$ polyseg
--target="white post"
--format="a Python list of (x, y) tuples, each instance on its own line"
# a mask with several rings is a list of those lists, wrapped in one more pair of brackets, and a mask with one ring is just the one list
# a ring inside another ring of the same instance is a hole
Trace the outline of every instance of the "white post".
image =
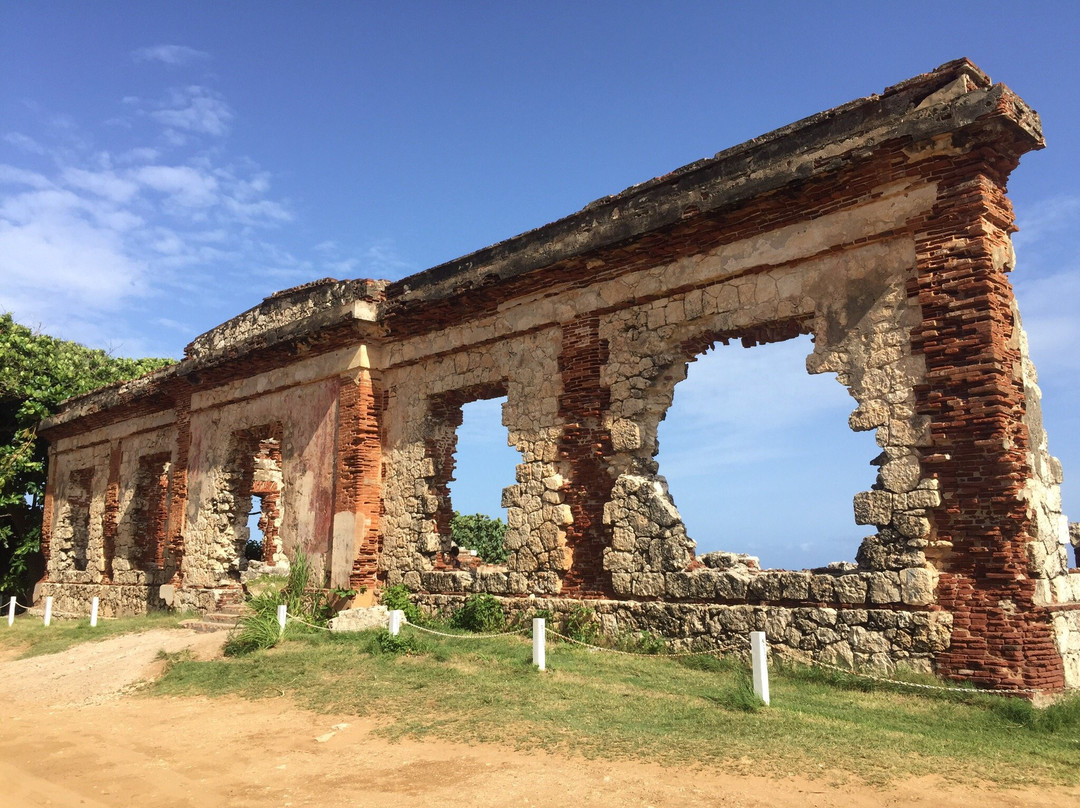
[(402, 621), (404, 614), (404, 610), (391, 610), (389, 613), (389, 621), (388, 630), (390, 635), (395, 636), (399, 634)]
[(16, 597), (12, 596), (10, 599), (8, 613), (8, 623), (9, 627), (13, 625), (15, 613), (16, 603)]
[(766, 634), (762, 631), (751, 631), (750, 639), (753, 673), (753, 686), (755, 694), (768, 706), (770, 702), (767, 663), (767, 651)]
[(95, 596), (92, 600), (92, 605), (90, 619), (90, 627), (96, 627), (98, 621), (99, 603), (99, 598)]
[(545, 618), (534, 618), (532, 622), (532, 637), (533, 641), (532, 652), (532, 658), (533, 664), (537, 666), (540, 671), (546, 671), (546, 649), (545, 645), (546, 639)]
[(277, 609), (277, 620), (279, 624), (279, 636), (284, 634), (287, 618), (287, 606), (284, 604), (280, 604)]
[(46, 599), (44, 617), (44, 624), (47, 628), (51, 622), (52, 613), (53, 597), (49, 595)]

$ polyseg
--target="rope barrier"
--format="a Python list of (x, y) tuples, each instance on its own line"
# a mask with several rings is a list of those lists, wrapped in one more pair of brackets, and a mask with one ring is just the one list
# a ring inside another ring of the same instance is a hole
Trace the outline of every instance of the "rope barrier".
[(330, 628), (313, 624), (287, 612), (287, 617), (295, 622), (303, 624), (312, 628), (319, 629), (325, 631), (333, 631)]
[[(853, 677), (865, 679), (896, 686), (913, 688), (930, 691), (953, 692), (964, 694), (986, 694), (1003, 696), (1042, 693), (1040, 689), (1034, 688), (996, 689), (933, 685), (904, 681), (846, 669), (829, 663), (811, 660), (808, 666), (827, 668)], [(702, 656), (716, 656), (740, 649), (743, 644), (739, 643), (699, 652), (690, 651), (650, 654), (603, 647), (584, 642), (547, 628), (546, 633), (571, 643), (596, 651), (628, 656), (679, 657)]]
[[(61, 612), (54, 609), (51, 612), (51, 617), (62, 619), (89, 619), (91, 614), (87, 614), (68, 612)], [(43, 610), (44, 606), (36, 606), (24, 604), (16, 600), (16, 606), (30, 612), (30, 610), (37, 609)], [(10, 601), (10, 599), (0, 605), (3, 607), (2, 612), (6, 616)], [(113, 616), (107, 616), (99, 615), (98, 620), (114, 620), (119, 618)]]
[(486, 634), (460, 634), (446, 633), (407, 622), (403, 622), (402, 626), (409, 626), (420, 631), (435, 635), (457, 639), (487, 639), (521, 634), (530, 630), (526, 628), (523, 628), (505, 632)]
[(999, 689), (986, 689), (950, 686), (932, 685), (903, 681), (850, 670), (828, 663), (817, 661), (811, 661), (808, 665), (830, 669), (850, 676), (884, 683), (892, 685), (935, 691), (944, 691), (970, 694), (1013, 695), (1042, 693), (1041, 689), (1033, 688)]
[(545, 628), (546, 633), (557, 637), (571, 643), (596, 651), (628, 656), (653, 657), (674, 657), (713, 656), (728, 653), (741, 647), (741, 643), (719, 647), (702, 651), (691, 651), (663, 652), (653, 653), (629, 651), (593, 645), (557, 632), (553, 629)]

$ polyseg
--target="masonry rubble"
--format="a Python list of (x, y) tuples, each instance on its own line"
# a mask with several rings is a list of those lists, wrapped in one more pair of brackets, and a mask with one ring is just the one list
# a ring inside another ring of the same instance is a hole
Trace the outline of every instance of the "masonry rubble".
[[(178, 365), (73, 399), (40, 427), (51, 448), (42, 543), (49, 562), (39, 592), (71, 612), (100, 596), (106, 615), (161, 607), (211, 609), (242, 587), (248, 514), (258, 499), (266, 565), (284, 565), (302, 549), (330, 586), (364, 588), (369, 599), (385, 586), (406, 583), (425, 609), (450, 608), (472, 593), (491, 592), (513, 610), (560, 614), (587, 600), (608, 634), (643, 630), (662, 634), (675, 648), (735, 647), (750, 629), (766, 630), (775, 653), (888, 671), (900, 664), (993, 688), (1080, 688), (1080, 572), (1067, 568), (1066, 543), (1079, 535), (1061, 512), (1061, 470), (1042, 427), (1039, 389), (1011, 287), (1013, 212), (1004, 190), (1023, 153), (1044, 147), (1039, 118), (1019, 97), (963, 59), (596, 201), (566, 218), (397, 282), (325, 279), (281, 292), (191, 342)], [(853, 492), (853, 517), (868, 533), (849, 561), (810, 571), (763, 570), (750, 555), (697, 553), (657, 462), (657, 428), (696, 357), (720, 344), (748, 347), (801, 336), (814, 338), (807, 371), (833, 375), (854, 398), (849, 427), (874, 433), (879, 449), (865, 491)], [(454, 453), (464, 403), (505, 396), (501, 423), (521, 459), (501, 498), (507, 512), (506, 565), (454, 565), (449, 532)]]

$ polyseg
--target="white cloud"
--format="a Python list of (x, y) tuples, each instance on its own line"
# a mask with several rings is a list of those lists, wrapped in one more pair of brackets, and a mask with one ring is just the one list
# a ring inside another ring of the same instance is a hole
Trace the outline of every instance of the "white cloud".
[(808, 336), (793, 340), (747, 349), (735, 342), (725, 346), (721, 344), (689, 365), (687, 379), (676, 386), (673, 407), (681, 420), (703, 427), (714, 428), (738, 427), (744, 430), (748, 424), (761, 433), (789, 427), (825, 410), (853, 410), (857, 404), (837, 381), (834, 374), (810, 375), (805, 371), (805, 360), (814, 348)]
[(249, 202), (241, 201), (232, 197), (224, 197), (222, 201), (228, 211), (234, 215), (238, 220), (245, 223), (270, 222), (286, 222), (292, 220), (292, 214), (279, 203), (272, 200), (264, 199)]
[(159, 150), (148, 147), (138, 147), (125, 152), (121, 153), (115, 157), (116, 162), (121, 164), (152, 163), (159, 159), (161, 155)]
[(148, 165), (134, 170), (131, 175), (141, 185), (164, 194), (177, 204), (185, 208), (203, 208), (219, 203), (218, 183), (215, 178), (188, 166), (174, 166)]
[(176, 88), (171, 91), (167, 100), (157, 109), (150, 113), (152, 118), (165, 126), (199, 134), (205, 134), (220, 137), (227, 135), (234, 113), (219, 93), (196, 84), (182, 88)]
[(46, 150), (32, 138), (21, 133), (15, 132), (8, 132), (3, 137), (4, 141), (26, 152), (39, 155), (45, 154)]
[(0, 306), (17, 314), (20, 321), (54, 323), (59, 312), (61, 319), (69, 319), (66, 310), (91, 313), (111, 312), (120, 308), (128, 297), (144, 292), (146, 265), (130, 254), (119, 231), (88, 221), (65, 207), (62, 200), (53, 199), (59, 203), (50, 214), (44, 213), (22, 222), (0, 219), (0, 275), (6, 279), (0, 290)]
[(139, 190), (137, 183), (118, 176), (113, 171), (105, 171), (95, 172), (69, 166), (62, 170), (61, 179), (67, 186), (87, 191), (118, 203), (128, 202)]
[(1080, 234), (1075, 226), (1080, 217), (1080, 197), (1058, 196), (1033, 206), (1023, 219), (1021, 231), (1014, 238), (1017, 254), (1017, 266), (1011, 275), (1033, 358), (1043, 380), (1049, 379), (1059, 388), (1080, 391), (1080, 353), (1075, 349), (1080, 342), (1080, 319), (1076, 315), (1076, 302), (1080, 297)]
[(160, 45), (141, 48), (132, 52), (132, 58), (137, 62), (158, 62), (172, 66), (180, 66), (197, 62), (208, 61), (211, 57), (208, 53), (183, 45), (162, 44)]
[(30, 171), (6, 164), (0, 164), (0, 185), (23, 185), (40, 189), (50, 188), (54, 187), (52, 182), (42, 174)]
[[(121, 344), (154, 354), (178, 353), (177, 341), (215, 323), (205, 321), (218, 308), (231, 315), (237, 288), (265, 293), (312, 279), (313, 265), (263, 237), (266, 228), (293, 219), (287, 204), (271, 196), (271, 175), (243, 156), (228, 155), (225, 144), (216, 139), (212, 148), (201, 147), (197, 134), (226, 135), (233, 113), (221, 96), (201, 86), (170, 91), (160, 104), (129, 98), (130, 119), (153, 123), (152, 132), (136, 126), (127, 131), (142, 132), (143, 143), (125, 133), (122, 148), (101, 148), (100, 130), (90, 134), (69, 117), (43, 113), (38, 141), (22, 135), (4, 139), (25, 154), (43, 154), (51, 168), (36, 171), (14, 159), (0, 168), (0, 309), (11, 311), (20, 322), (39, 323), (49, 333), (94, 344)], [(170, 132), (183, 147), (162, 146), (161, 136)], [(156, 320), (141, 338), (135, 333)], [(167, 316), (158, 308), (167, 300)]]

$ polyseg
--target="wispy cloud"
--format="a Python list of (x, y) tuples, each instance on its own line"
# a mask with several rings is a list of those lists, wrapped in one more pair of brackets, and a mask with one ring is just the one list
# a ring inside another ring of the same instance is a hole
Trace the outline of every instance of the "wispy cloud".
[(159, 107), (149, 113), (154, 120), (168, 127), (194, 133), (222, 137), (228, 134), (234, 113), (221, 95), (212, 89), (197, 85), (192, 85), (173, 89)]
[(137, 62), (157, 62), (172, 66), (181, 66), (199, 62), (205, 62), (210, 60), (210, 54), (187, 46), (171, 44), (162, 44), (138, 49), (132, 52), (132, 58)]
[(362, 277), (392, 279), (402, 277), (418, 269), (401, 257), (393, 241), (389, 239), (381, 239), (356, 250), (348, 249), (336, 241), (324, 241), (311, 248), (322, 257), (320, 264), (321, 270), (327, 275), (339, 278), (349, 278)]
[(46, 150), (32, 138), (24, 134), (16, 132), (8, 132), (3, 137), (4, 141), (18, 148), (23, 151), (40, 155), (45, 154)]
[[(234, 113), (218, 93), (198, 86), (169, 91), (160, 102), (128, 99), (128, 121), (136, 123), (122, 148), (111, 150), (95, 145), (96, 136), (69, 117), (41, 112), (42, 127), (37, 139), (10, 133), (4, 137), (10, 161), (0, 167), (0, 310), (12, 311), (21, 322), (41, 324), (53, 334), (100, 344), (140, 344), (162, 354), (163, 350), (138, 337), (139, 326), (130, 320), (135, 307), (147, 308), (156, 299), (189, 306), (158, 321), (170, 334), (159, 337), (174, 346), (178, 323), (208, 317), (204, 310), (243, 308), (226, 289), (242, 280), (256, 295), (307, 280), (316, 272), (311, 265), (268, 239), (269, 230), (292, 220), (293, 214), (284, 200), (273, 197), (272, 176), (246, 158), (229, 154), (223, 142)], [(181, 147), (169, 145), (163, 134), (182, 130), (194, 136)], [(211, 146), (198, 147), (199, 134), (213, 137)]]
[(1076, 227), (1080, 219), (1080, 196), (1058, 196), (1029, 207), (1021, 221), (1021, 230), (1014, 238), (1017, 255), (1017, 267), (1011, 275), (1033, 358), (1039, 370), (1044, 389), (1049, 385), (1063, 392), (1080, 393), (1080, 353), (1075, 349), (1080, 343), (1080, 320), (1076, 313), (1076, 301), (1080, 299), (1080, 230)]

